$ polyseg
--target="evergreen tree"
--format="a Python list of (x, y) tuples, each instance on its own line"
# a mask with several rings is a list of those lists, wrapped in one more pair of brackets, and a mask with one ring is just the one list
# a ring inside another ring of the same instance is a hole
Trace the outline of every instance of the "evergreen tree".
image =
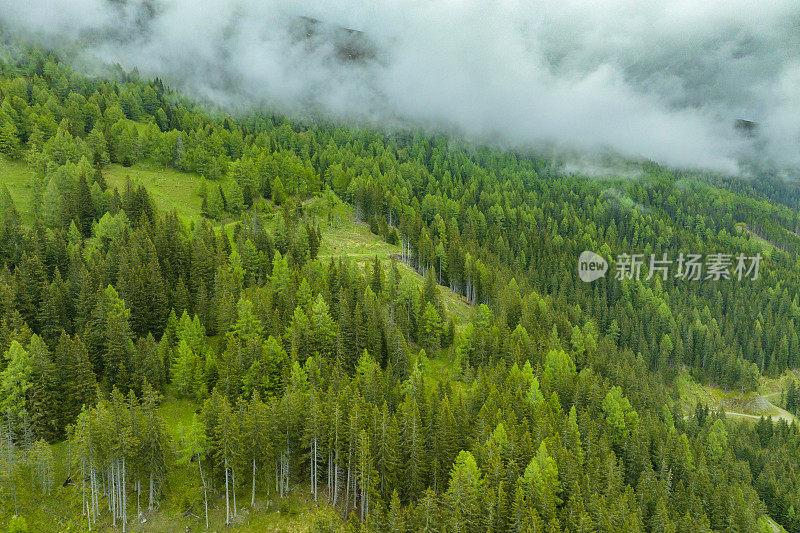
[(79, 414), (84, 407), (90, 407), (94, 402), (96, 394), (96, 380), (85, 345), (81, 341), (79, 337), (71, 338), (63, 331), (54, 350), (54, 365), (58, 368), (59, 388), (62, 394), (56, 405), (59, 409), (58, 422), (58, 427), (62, 429), (75, 422)]
[(475, 459), (470, 452), (462, 450), (456, 458), (450, 473), (450, 478), (446, 498), (452, 530), (458, 532), (478, 531), (480, 524), (479, 518), (481, 510), (482, 482)]

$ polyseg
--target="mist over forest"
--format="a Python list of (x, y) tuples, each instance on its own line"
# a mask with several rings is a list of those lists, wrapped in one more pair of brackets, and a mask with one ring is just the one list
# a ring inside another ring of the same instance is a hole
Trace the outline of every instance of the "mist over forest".
[[(800, 5), (790, 0), (760, 4), (750, 1), (591, 2), (437, 1), (395, 0), (389, 2), (341, 1), (337, 2), (98, 0), (75, 2), (52, 0), (13, 1), (0, 1), (0, 25), (25, 40), (65, 50), (87, 70), (111, 63), (163, 78), (181, 89), (230, 109), (246, 110), (265, 106), (299, 116), (322, 116), (358, 123), (395, 127), (420, 127), (514, 148), (555, 149), (587, 155), (608, 153), (676, 166), (740, 173), (752, 162), (784, 169), (800, 163)], [(754, 135), (744, 135), (735, 127), (737, 119), (758, 123)]]
[(16, 533), (58, 531), (203, 531), (345, 533), (800, 533), (800, 21), (798, 1), (465, 1), (417, 0), (310, 2), (191, 0), (0, 0), (0, 530)]

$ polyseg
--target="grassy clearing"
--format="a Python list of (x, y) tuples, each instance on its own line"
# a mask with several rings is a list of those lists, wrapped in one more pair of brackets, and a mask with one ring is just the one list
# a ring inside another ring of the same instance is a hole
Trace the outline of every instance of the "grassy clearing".
[[(455, 317), (457, 328), (466, 325), (467, 322), (471, 321), (474, 315), (474, 309), (465, 298), (445, 287), (439, 285), (439, 295), (447, 313)], [(424, 283), (424, 278), (412, 268), (405, 264), (398, 262), (398, 268), (403, 276), (412, 276), (416, 284), (421, 288)]]
[(398, 254), (402, 251), (399, 246), (392, 245), (382, 240), (376, 235), (370, 232), (366, 224), (353, 221), (351, 223), (336, 227), (323, 228), (323, 239), (317, 256), (322, 259), (333, 257), (350, 257), (359, 262), (373, 261), (376, 256), (383, 261), (388, 261), (393, 254)]
[(727, 399), (735, 398), (737, 392), (728, 391), (709, 385), (703, 385), (694, 380), (689, 374), (684, 372), (677, 377), (675, 381), (675, 386), (678, 394), (678, 398), (685, 412), (693, 411), (696, 405), (700, 403), (714, 408)]
[(159, 407), (159, 415), (165, 423), (168, 432), (173, 439), (177, 441), (183, 428), (187, 427), (192, 423), (193, 417), (199, 406), (190, 400), (183, 398), (177, 398), (173, 397), (168, 393), (167, 397)]
[(25, 223), (32, 222), (30, 211), (31, 195), (31, 185), (33, 177), (33, 172), (28, 165), (20, 161), (9, 161), (0, 156), (0, 182), (7, 187), (17, 209), (22, 216)]
[(792, 372), (778, 378), (761, 378), (758, 392), (743, 392), (735, 390), (724, 390), (711, 385), (703, 385), (697, 382), (685, 372), (676, 378), (675, 385), (679, 400), (685, 413), (692, 413), (698, 402), (706, 405), (714, 409), (721, 409), (725, 411), (727, 416), (748, 420), (758, 420), (761, 416), (777, 419), (781, 418), (789, 422), (800, 422), (795, 416), (776, 405), (780, 401), (781, 387), (786, 388), (790, 379), (794, 379), (794, 373)]
[[(123, 191), (128, 178), (134, 183), (140, 183), (146, 187), (156, 205), (157, 209), (162, 212), (176, 211), (180, 217), (186, 221), (199, 220), (201, 214), (202, 198), (200, 194), (201, 184), (204, 179), (195, 173), (182, 172), (172, 169), (144, 164), (126, 167), (114, 163), (102, 172), (108, 185)], [(225, 189), (230, 179), (226, 178), (217, 182), (206, 181), (207, 187), (220, 185)]]
[(796, 386), (800, 386), (800, 370), (787, 370), (782, 376), (771, 378), (762, 378), (760, 382), (759, 393), (772, 401), (779, 400), (783, 392), (787, 390), (793, 381)]
[[(392, 257), (401, 254), (401, 247), (384, 242), (380, 237), (370, 232), (369, 227), (364, 223), (354, 220), (352, 209), (348, 206), (341, 224), (335, 227), (322, 226), (322, 240), (317, 257), (325, 262), (331, 258), (346, 257), (353, 259), (365, 270), (377, 256), (383, 264), (385, 270), (391, 266)], [(455, 315), (457, 325), (463, 325), (473, 317), (473, 309), (464, 298), (445, 287), (439, 286), (439, 293), (448, 315)], [(398, 261), (398, 269), (402, 276), (411, 276), (417, 286), (421, 287), (424, 282), (424, 278), (412, 268)]]
[[(245, 490), (239, 490), (237, 500), (238, 516), (234, 517), (230, 526), (225, 526), (225, 501), (224, 492), (209, 502), (209, 531), (229, 530), (243, 532), (302, 532), (309, 531), (313, 521), (312, 517), (316, 512), (327, 508), (322, 502), (315, 502), (308, 495), (308, 487), (300, 485), (286, 498), (257, 496), (255, 505), (251, 508), (249, 493)], [(130, 531), (153, 533), (167, 531), (183, 532), (188, 531), (206, 531), (202, 501), (191, 509), (192, 515), (182, 512), (170, 513), (162, 512), (152, 513), (146, 523), (131, 524)]]
[[(139, 183), (146, 187), (159, 212), (170, 212), (175, 210), (184, 221), (199, 220), (201, 213), (202, 198), (200, 192), (203, 179), (195, 173), (183, 172), (147, 164), (138, 164), (127, 168), (115, 163), (103, 170), (103, 177), (110, 188), (117, 187), (122, 193), (129, 177), (134, 184)], [(7, 187), (18, 210), (26, 223), (31, 221), (30, 205), (33, 170), (23, 161), (10, 161), (0, 158), (0, 182)], [(225, 189), (231, 178), (226, 178), (217, 182), (206, 182), (208, 187), (220, 185)]]

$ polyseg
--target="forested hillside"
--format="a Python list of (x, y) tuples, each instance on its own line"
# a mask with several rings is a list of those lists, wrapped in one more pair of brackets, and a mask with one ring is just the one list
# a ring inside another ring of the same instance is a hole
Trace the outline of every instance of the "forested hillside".
[[(739, 392), (757, 391), (761, 380), (788, 374), (800, 364), (799, 188), (766, 175), (748, 181), (641, 164), (641, 177), (596, 179), (565, 173), (559, 160), (409, 131), (379, 131), (258, 113), (232, 116), (181, 97), (161, 82), (118, 71), (104, 79), (85, 77), (44, 51), (6, 49), (0, 57), (0, 408), (0, 526), (33, 531), (221, 529), (226, 524), (243, 530), (504, 532), (541, 531), (771, 531), (775, 521), (789, 531), (800, 531), (800, 433), (795, 422), (733, 420), (702, 405), (686, 411), (677, 397), (676, 376)], [(586, 249), (610, 258), (626, 253), (763, 255), (757, 279), (615, 279), (614, 272), (590, 284), (577, 277), (577, 258)], [(384, 245), (357, 253), (341, 225)], [(796, 413), (800, 398), (793, 380), (780, 405)]]

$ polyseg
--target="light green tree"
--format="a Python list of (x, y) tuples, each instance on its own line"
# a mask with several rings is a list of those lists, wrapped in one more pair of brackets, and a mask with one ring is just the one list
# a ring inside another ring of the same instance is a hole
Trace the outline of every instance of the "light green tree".
[(479, 469), (473, 455), (468, 451), (461, 450), (456, 458), (450, 474), (450, 479), (445, 499), (449, 513), (452, 532), (465, 532), (478, 531), (480, 514), (480, 500), (482, 493), (482, 482)]

